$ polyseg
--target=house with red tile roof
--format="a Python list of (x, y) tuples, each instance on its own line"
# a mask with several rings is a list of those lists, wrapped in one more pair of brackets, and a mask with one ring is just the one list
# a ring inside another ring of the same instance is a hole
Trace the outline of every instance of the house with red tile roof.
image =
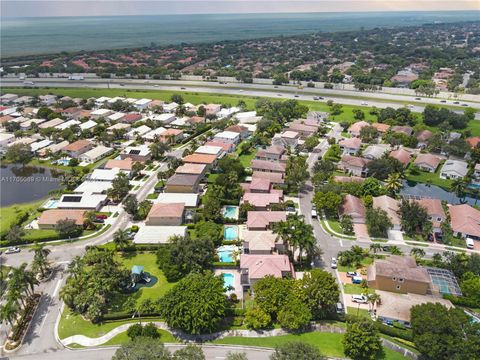
[(368, 122), (364, 121), (360, 121), (352, 124), (348, 129), (347, 133), (353, 137), (359, 137), (360, 135), (361, 129), (370, 125)]
[(204, 164), (208, 166), (210, 168), (214, 167), (217, 159), (217, 155), (201, 154), (195, 153), (187, 156), (186, 156), (182, 159), (184, 163)]
[(221, 147), (223, 151), (227, 152), (225, 153), (230, 153), (234, 151), (235, 149), (235, 144), (230, 143), (226, 143), (217, 141), (209, 141), (204, 144), (204, 146), (206, 146)]
[(282, 159), (285, 154), (286, 154), (286, 150), (283, 146), (274, 145), (267, 147), (268, 148), (258, 150), (256, 154), (255, 159), (259, 160), (276, 161), (286, 161), (286, 159)]
[(338, 143), (340, 147), (344, 154), (354, 155), (358, 153), (361, 147), (362, 142), (360, 138), (356, 137), (351, 137), (353, 138), (347, 138), (342, 140)]
[(107, 169), (111, 169), (118, 168), (121, 170), (130, 172), (134, 163), (134, 162), (131, 158), (127, 158), (122, 160), (113, 159), (109, 159), (105, 164), (104, 168)]
[(242, 140), (247, 138), (250, 134), (250, 132), (248, 128), (244, 126), (238, 125), (233, 125), (228, 127), (224, 130), (226, 131), (239, 133), (240, 135), (240, 139)]
[(314, 126), (311, 126), (299, 123), (291, 123), (288, 128), (288, 130), (295, 132), (297, 132), (302, 138), (306, 138), (313, 135), (314, 134), (318, 131), (318, 128)]
[(391, 151), (389, 155), (391, 157), (396, 159), (401, 163), (402, 163), (404, 167), (406, 167), (410, 161), (411, 155), (412, 154), (408, 151), (402, 148), (399, 148), (399, 149)]
[(254, 206), (256, 210), (265, 210), (269, 209), (271, 205), (275, 204), (279, 204), (281, 202), (282, 194), (281, 192), (261, 193), (256, 193), (248, 192), (243, 194), (242, 202), (247, 202), (253, 206)]
[(392, 132), (398, 133), (402, 133), (406, 135), (411, 136), (413, 133), (413, 128), (409, 126), (408, 126), (396, 125), (398, 126), (394, 126), (391, 128)]
[(191, 163), (185, 163), (177, 168), (175, 171), (176, 174), (189, 174), (205, 176), (207, 169), (207, 165), (203, 164)]
[(252, 179), (258, 178), (267, 179), (273, 184), (280, 184), (278, 185), (284, 184), (283, 174), (281, 173), (264, 172), (260, 171), (254, 171), (252, 175)]
[(386, 212), (391, 221), (393, 226), (393, 230), (401, 230), (401, 219), (399, 213), (398, 214), (399, 208), (399, 202), (391, 197), (384, 195), (373, 198), (373, 208), (382, 210)]
[(156, 203), (152, 205), (152, 206), (147, 216), (145, 224), (148, 226), (177, 226), (181, 225), (183, 221), (184, 215), (185, 203)]
[(54, 209), (46, 210), (42, 212), (37, 222), (40, 229), (55, 229), (55, 228), (59, 220), (71, 220), (75, 221), (75, 225), (79, 227), (83, 226), (85, 210), (76, 210), (60, 209), (62, 210)]
[(245, 192), (260, 193), (269, 193), (272, 188), (272, 185), (270, 179), (255, 178), (249, 183), (245, 183), (241, 184)]
[(424, 154), (418, 154), (414, 162), (414, 164), (420, 168), (421, 170), (429, 172), (435, 172), (439, 165), (441, 161), (442, 160), (438, 157), (432, 154), (428, 153)]
[(240, 254), (241, 285), (246, 289), (250, 288), (257, 281), (267, 276), (273, 276), (276, 278), (295, 278), (295, 271), (287, 255), (275, 255), (277, 254), (267, 255)]
[(353, 182), (358, 183), (362, 183), (366, 180), (364, 178), (356, 176), (334, 176), (333, 179), (333, 181), (340, 183), (346, 183)]
[(160, 141), (171, 144), (173, 144), (177, 143), (183, 139), (183, 131), (178, 129), (169, 128), (160, 134), (159, 137)]
[(127, 123), (133, 123), (142, 119), (142, 115), (139, 113), (128, 113), (130, 114), (126, 114), (121, 120), (122, 122)]
[(379, 133), (384, 134), (390, 129), (390, 125), (381, 123), (374, 123), (370, 125), (377, 129)]
[(473, 148), (477, 148), (480, 142), (480, 137), (470, 137), (465, 140), (470, 144), (470, 146)]
[(449, 208), (450, 217), (451, 221), (451, 227), (453, 231), (455, 236), (459, 236), (465, 238), (471, 238), (476, 240), (480, 240), (480, 211), (467, 204), (462, 204), (460, 205), (451, 205)]
[(272, 227), (272, 225), (278, 222), (282, 221), (286, 221), (287, 216), (285, 211), (247, 211), (247, 221), (246, 223), (248, 230), (265, 230)]
[(339, 167), (348, 173), (353, 175), (362, 177), (366, 177), (368, 172), (368, 164), (370, 160), (359, 157), (348, 155), (343, 155), (340, 162)]
[(427, 147), (428, 143), (428, 140), (433, 136), (433, 132), (432, 132), (429, 130), (421, 130), (415, 134), (415, 136), (418, 142), (417, 144), (417, 148), (423, 148)]
[(344, 199), (343, 203), (340, 209), (340, 215), (343, 216), (347, 215), (352, 217), (353, 223), (363, 224), (365, 223), (366, 209), (361, 199), (351, 194), (347, 194)]
[(433, 233), (441, 233), (441, 223), (446, 220), (446, 215), (441, 202), (439, 199), (425, 198), (421, 198), (423, 199), (416, 200), (421, 206), (427, 210), (428, 218), (431, 222), (433, 226)]
[(64, 147), (62, 150), (63, 151), (67, 152), (70, 157), (77, 158), (81, 155), (90, 150), (93, 148), (93, 144), (90, 141), (83, 139), (74, 142)]
[(254, 255), (261, 255), (259, 254), (268, 255), (277, 251), (284, 251), (284, 244), (279, 240), (277, 235), (270, 230), (256, 231), (258, 230), (242, 230), (240, 235), (243, 242), (243, 247), (246, 253)]
[(286, 170), (286, 163), (268, 161), (264, 160), (260, 160), (254, 159), (251, 163), (251, 167), (252, 171), (265, 172), (279, 173), (284, 174)]

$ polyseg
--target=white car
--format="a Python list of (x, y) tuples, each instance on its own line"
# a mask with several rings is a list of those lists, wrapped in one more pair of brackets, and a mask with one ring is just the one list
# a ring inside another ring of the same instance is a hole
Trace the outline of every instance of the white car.
[(315, 205), (313, 205), (311, 211), (311, 217), (313, 218), (317, 218), (317, 210)]
[(8, 248), (5, 252), (5, 254), (11, 254), (18, 253), (22, 250), (18, 247), (12, 247)]
[(332, 257), (331, 262), (331, 267), (332, 269), (336, 269), (337, 267), (337, 259), (334, 257)]
[(368, 300), (367, 296), (363, 295), (352, 295), (352, 302), (361, 303), (363, 303), (364, 304), (368, 302)]
[(360, 103), (362, 104), (361, 105), (367, 106), (368, 104), (368, 103), (364, 101)]

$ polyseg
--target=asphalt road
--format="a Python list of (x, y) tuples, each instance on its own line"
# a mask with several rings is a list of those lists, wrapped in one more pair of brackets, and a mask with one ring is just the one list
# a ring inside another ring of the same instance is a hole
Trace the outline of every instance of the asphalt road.
[[(226, 84), (212, 83), (200, 81), (148, 80), (113, 79), (109, 80), (103, 79), (88, 79), (80, 81), (73, 81), (63, 78), (46, 79), (42, 78), (28, 78), (35, 83), (34, 87), (96, 88), (151, 90), (166, 90), (182, 92), (187, 91), (193, 92), (251, 96), (258, 97), (273, 97), (281, 99), (295, 99), (312, 101), (314, 96), (321, 96), (326, 97), (318, 102), (325, 102), (329, 100), (346, 105), (363, 106), (375, 106), (379, 108), (391, 107), (399, 108), (408, 104), (410, 109), (415, 112), (422, 112), (426, 104), (458, 106), (453, 104), (453, 100), (449, 100), (445, 103), (441, 103), (439, 98), (421, 98), (416, 101), (416, 97), (378, 92), (363, 92), (347, 90), (306, 88), (300, 89), (290, 86), (280, 86), (257, 84), (228, 83)], [(1, 82), (2, 86), (11, 86), (24, 87), (23, 81), (18, 79), (2, 78)], [(475, 108), (480, 108), (480, 95), (478, 102), (464, 101), (459, 101)], [(480, 119), (480, 113), (476, 112), (476, 119)], [(464, 110), (454, 110), (460, 114)]]
[[(109, 347), (107, 348), (97, 348), (77, 350), (72, 350), (66, 349), (56, 350), (44, 353), (38, 353), (30, 355), (21, 355), (17, 354), (9, 356), (9, 359), (28, 360), (104, 360), (110, 360), (112, 356), (116, 351), (116, 347)], [(207, 360), (218, 360), (225, 359), (229, 351), (230, 352), (244, 352), (247, 356), (248, 360), (268, 360), (272, 350), (266, 349), (230, 346), (212, 346), (206, 345), (202, 347)], [(186, 345), (165, 345), (172, 352), (173, 352)]]

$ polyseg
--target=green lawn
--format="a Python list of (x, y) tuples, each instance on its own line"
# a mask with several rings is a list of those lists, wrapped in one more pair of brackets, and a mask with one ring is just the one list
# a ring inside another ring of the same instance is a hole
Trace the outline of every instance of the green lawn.
[(424, 183), (438, 186), (446, 190), (446, 191), (450, 191), (451, 187), (452, 180), (445, 179), (441, 179), (439, 176), (442, 165), (440, 165), (437, 169), (435, 173), (432, 173), (423, 171), (419, 171), (418, 174), (413, 175), (407, 169), (406, 173), (406, 177), (407, 181), (419, 183)]
[(249, 153), (245, 154), (239, 155), (239, 159), (242, 165), (246, 168), (251, 166), (251, 162), (254, 158), (256, 154), (256, 150), (251, 150)]
[[(358, 269), (354, 266), (343, 266), (339, 264), (337, 270), (340, 272), (355, 271)], [(372, 264), (373, 262), (373, 257), (369, 256), (369, 257), (364, 258), (361, 263), (362, 266), (367, 266)]]
[(157, 278), (157, 282), (152, 287), (143, 287), (131, 294), (120, 295), (112, 301), (112, 311), (122, 311), (122, 305), (128, 298), (133, 296), (137, 300), (137, 304), (146, 299), (151, 299), (154, 301), (165, 295), (165, 293), (173, 287), (176, 283), (169, 283), (156, 263), (156, 254), (152, 252), (138, 253), (130, 253), (126, 252), (121, 255), (117, 255), (117, 259), (124, 265), (124, 267), (130, 270), (135, 265), (139, 265), (144, 266), (144, 271), (150, 273), (151, 276)]
[(15, 222), (17, 215), (23, 212), (35, 213), (40, 205), (46, 201), (46, 199), (42, 199), (34, 202), (27, 203), (21, 204), (17, 204), (6, 207), (0, 208), (0, 234), (6, 233)]
[(365, 317), (370, 319), (371, 317), (370, 312), (369, 314), (368, 310), (356, 307), (347, 307), (347, 310), (348, 314), (353, 315), (357, 315), (361, 317)]
[(358, 284), (357, 284), (348, 283), (343, 285), (344, 288), (344, 292), (347, 294), (358, 294), (358, 295), (366, 293), (373, 293), (375, 292), (374, 289), (368, 288), (363, 288)]
[[(72, 314), (66, 306), (60, 320), (58, 331), (60, 339), (62, 339), (79, 334), (94, 338), (102, 336), (118, 326), (128, 323), (136, 323), (140, 321), (137, 319), (132, 319), (106, 322), (98, 324), (94, 324), (89, 321), (82, 318), (82, 316), (76, 314)], [(158, 318), (143, 318), (141, 322), (156, 321), (162, 321)]]
[[(344, 334), (334, 333), (330, 333), (310, 332), (297, 335), (292, 334), (280, 336), (272, 337), (251, 338), (245, 337), (227, 337), (213, 341), (216, 344), (228, 344), (250, 346), (268, 347), (272, 348), (290, 341), (300, 341), (311, 344), (318, 347), (323, 354), (327, 356), (341, 358), (345, 358), (342, 341)], [(378, 359), (391, 360), (402, 360), (406, 358), (400, 354), (385, 348), (383, 356), (378, 357)]]

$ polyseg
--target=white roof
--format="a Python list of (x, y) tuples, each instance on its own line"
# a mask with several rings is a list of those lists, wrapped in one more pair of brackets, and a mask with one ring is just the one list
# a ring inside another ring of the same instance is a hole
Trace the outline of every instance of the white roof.
[(134, 152), (139, 150), (140, 152), (137, 154), (135, 155), (143, 156), (148, 155), (150, 152), (148, 145), (139, 145), (137, 146), (132, 146), (126, 147), (122, 153), (125, 154), (130, 154), (131, 151), (135, 151)]
[(131, 125), (129, 124), (121, 123), (117, 123), (113, 125), (112, 125), (106, 129), (112, 131), (115, 129), (120, 130), (126, 129), (130, 129)]
[(64, 121), (64, 120), (59, 118), (55, 118), (51, 120), (50, 120), (39, 125), (39, 128), (45, 128), (54, 127), (59, 125), (65, 122)]
[(103, 108), (95, 110), (90, 113), (91, 116), (103, 116), (107, 114), (110, 114), (112, 111), (108, 109), (104, 109)]
[(175, 109), (180, 105), (174, 102), (170, 102), (172, 103), (164, 104), (162, 105), (164, 106), (162, 106), (165, 111), (171, 111)]
[(15, 135), (11, 133), (0, 133), (0, 141), (8, 140), (16, 137), (15, 136)]
[(146, 125), (141, 125), (141, 126), (134, 128), (131, 129), (127, 134), (128, 138), (129, 137), (135, 136), (136, 133), (140, 135), (143, 135), (151, 131), (151, 128)]
[(153, 243), (155, 244), (162, 243), (167, 243), (170, 237), (177, 235), (180, 236), (186, 236), (187, 226), (141, 226), (139, 230), (135, 235), (133, 242), (137, 244)]
[(81, 124), (81, 122), (77, 120), (70, 120), (54, 127), (59, 130), (63, 130), (68, 128), (72, 126)]
[(104, 97), (101, 97), (97, 99), (96, 100), (97, 103), (101, 103), (109, 101), (112, 98), (108, 97), (102, 96)]
[(234, 114), (235, 113), (241, 110), (239, 109), (241, 108), (234, 107), (230, 107), (232, 108), (222, 108), (217, 114), (218, 117), (220, 118), (227, 117)]
[(230, 131), (224, 131), (215, 135), (215, 137), (222, 138), (230, 139), (234, 139), (238, 137), (239, 137), (239, 133), (234, 132)]
[(45, 122), (45, 119), (29, 119), (31, 120), (27, 120), (20, 123), (20, 126), (26, 128), (30, 127), (33, 124), (42, 124), (40, 123)]
[(121, 170), (118, 168), (115, 168), (111, 169), (95, 169), (91, 174), (89, 177), (90, 180), (107, 181), (112, 181), (117, 175)]
[(119, 96), (112, 98), (108, 100), (108, 103), (112, 104), (116, 102), (117, 101), (123, 101), (126, 99), (122, 97), (117, 97)]
[(175, 126), (185, 126), (186, 124), (186, 120), (189, 118), (185, 118), (186, 117), (182, 118), (178, 118), (170, 123), (170, 125)]
[(162, 127), (159, 127), (143, 135), (142, 137), (146, 139), (153, 140), (156, 135), (162, 135), (160, 134), (166, 131), (166, 129)]
[(117, 112), (113, 114), (108, 116), (108, 119), (114, 121), (120, 120), (122, 118), (127, 114), (121, 112)]
[(85, 130), (90, 129), (96, 126), (97, 124), (96, 122), (92, 120), (89, 120), (79, 125), (81, 130)]
[(257, 115), (256, 111), (250, 111), (246, 112), (240, 112), (235, 115), (235, 118), (239, 119), (237, 120), (244, 119), (254, 117)]
[(466, 176), (468, 172), (468, 165), (465, 161), (455, 160), (447, 160), (443, 166), (441, 170), (442, 173), (447, 172), (453, 172), (463, 176)]
[(216, 155), (220, 154), (223, 150), (222, 147), (216, 146), (208, 146), (204, 145), (199, 147), (195, 150), (195, 153), (205, 154)]
[(164, 114), (159, 114), (151, 118), (154, 120), (168, 123), (174, 120), (175, 120), (175, 114), (174, 114), (162, 113)]
[(42, 149), (42, 152), (44, 152), (47, 150), (51, 150), (52, 153), (54, 153), (60, 150), (70, 144), (66, 140), (56, 144), (53, 144)]
[(87, 180), (80, 184), (74, 191), (74, 193), (96, 194), (99, 194), (106, 191), (110, 188), (112, 187), (112, 183), (109, 181), (89, 181)]
[(155, 203), (184, 203), (186, 207), (197, 207), (199, 195), (194, 193), (160, 193), (157, 199), (152, 200)]
[(109, 147), (106, 147), (102, 145), (100, 145), (88, 151), (81, 155), (82, 159), (84, 157), (86, 157), (94, 159), (107, 154), (113, 151), (113, 149)]
[(150, 99), (143, 98), (138, 100), (135, 103), (135, 105), (141, 105), (139, 106), (148, 104), (153, 101)]
[[(58, 204), (57, 208), (61, 209), (63, 208), (94, 209), (98, 207), (100, 203), (106, 200), (107, 195), (97, 194), (65, 194), (62, 195)], [(64, 201), (69, 199), (74, 201)], [(67, 199), (64, 198), (67, 197)]]
[(37, 141), (38, 140), (28, 137), (23, 137), (25, 138), (20, 138), (9, 144), (8, 143), (8, 147), (10, 147), (19, 144), (26, 144), (28, 145), (33, 143)]
[(46, 139), (32, 144), (31, 145), (31, 150), (34, 152), (39, 150), (43, 148), (48, 146), (53, 143), (53, 141)]

